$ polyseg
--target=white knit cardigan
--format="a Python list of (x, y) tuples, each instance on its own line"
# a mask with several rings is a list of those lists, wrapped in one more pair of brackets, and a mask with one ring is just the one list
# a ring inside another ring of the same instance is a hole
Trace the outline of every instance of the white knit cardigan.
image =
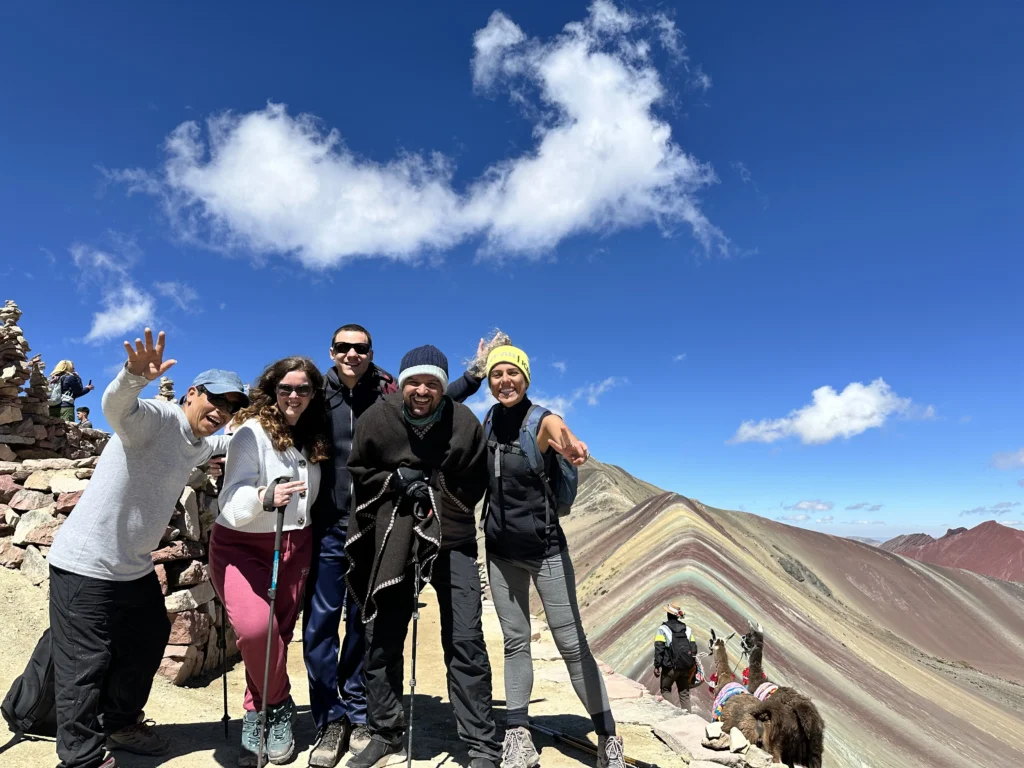
[(268, 435), (256, 419), (249, 419), (236, 430), (230, 441), (227, 453), (224, 487), (220, 497), (220, 513), (216, 522), (222, 526), (253, 533), (275, 532), (278, 515), (264, 511), (258, 496), (259, 490), (267, 487), (273, 480), (284, 477), (305, 482), (306, 492), (292, 495), (285, 512), (284, 530), (300, 530), (311, 524), (311, 511), (319, 489), (320, 467), (308, 461), (308, 450), (298, 451), (294, 446), (283, 452), (276, 452)]

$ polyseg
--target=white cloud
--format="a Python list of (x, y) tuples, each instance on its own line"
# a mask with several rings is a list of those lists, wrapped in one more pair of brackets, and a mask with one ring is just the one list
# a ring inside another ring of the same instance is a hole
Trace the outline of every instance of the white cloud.
[(790, 437), (797, 437), (805, 444), (822, 444), (837, 438), (850, 438), (872, 428), (880, 428), (890, 416), (896, 414), (913, 417), (911, 399), (898, 397), (883, 379), (879, 378), (867, 385), (857, 382), (850, 383), (838, 394), (830, 385), (813, 390), (811, 403), (791, 412), (783, 418), (743, 422), (729, 443), (758, 442), (770, 443)]
[(197, 292), (190, 286), (181, 282), (169, 281), (171, 282), (158, 282), (153, 285), (160, 294), (169, 298), (182, 310), (197, 313), (203, 310), (198, 304), (199, 297)]
[(685, 353), (681, 353), (674, 356), (673, 359), (674, 362), (681, 362), (685, 360), (687, 356), (687, 354)]
[(1024, 522), (1017, 520), (1005, 520), (1003, 521), (996, 521), (1002, 524), (1008, 526), (1021, 526)]
[(620, 377), (609, 377), (600, 382), (589, 384), (575, 391), (572, 397), (572, 401), (582, 398), (586, 399), (588, 405), (593, 406), (598, 405), (599, 397), (612, 388), (618, 386), (628, 383), (627, 379)]
[(152, 296), (140, 290), (128, 280), (117, 288), (104, 293), (103, 298), (104, 310), (94, 314), (90, 330), (85, 338), (85, 342), (94, 343), (125, 334), (132, 331), (139, 335), (144, 325), (153, 321), (155, 314), (155, 302)]
[(127, 277), (134, 260), (130, 257), (122, 254), (116, 254), (102, 250), (80, 243), (74, 243), (69, 249), (73, 264), (77, 267), (85, 278), (92, 278), (101, 282), (107, 280), (112, 276)]
[(810, 516), (806, 514), (795, 514), (797, 515), (785, 516), (780, 518), (781, 520), (789, 522), (804, 522), (810, 519)]
[(803, 500), (795, 504), (783, 508), (793, 511), (800, 511), (823, 512), (831, 510), (834, 506), (834, 502), (827, 502), (819, 500)]
[(552, 363), (552, 367), (556, 369), (562, 374), (566, 373), (567, 369), (567, 364), (563, 361), (556, 361)]
[(885, 525), (884, 521), (880, 521), (876, 520), (875, 521), (863, 520), (857, 520), (853, 521), (846, 521), (846, 524), (850, 525), (867, 526), (878, 526)]
[(180, 124), (165, 141), (166, 161), (156, 175), (137, 169), (105, 172), (107, 178), (126, 184), (130, 192), (158, 194), (183, 237), (217, 248), (245, 248), (260, 254), (291, 254), (310, 268), (326, 268), (362, 255), (408, 260), (473, 239), (483, 239), (483, 254), (538, 256), (579, 232), (605, 233), (654, 223), (666, 234), (685, 223), (705, 250), (728, 254), (730, 241), (701, 212), (697, 193), (718, 180), (710, 166), (693, 158), (673, 139), (671, 126), (655, 113), (667, 96), (660, 71), (648, 60), (635, 59), (636, 43), (665, 43), (667, 33), (659, 17), (635, 15), (598, 0), (583, 21), (571, 23), (552, 39), (529, 38), (509, 17), (497, 10), (474, 38), (473, 83), (481, 93), (506, 92), (534, 123), (534, 144), (518, 155), (494, 162), (461, 190), (453, 186), (453, 161), (441, 154), (402, 153), (382, 163), (360, 156), (346, 146), (342, 135), (308, 114), (290, 115), (284, 105), (269, 103), (264, 109), (242, 114), (226, 112), (207, 119), (205, 134), (196, 121)]
[(882, 509), (885, 504), (873, 504), (869, 502), (861, 502), (859, 503), (853, 504), (846, 507), (846, 511), (865, 509), (870, 512), (876, 512)]
[(825, 516), (820, 518), (815, 521), (818, 523), (826, 524), (831, 523), (835, 520), (833, 516)]
[(1002, 470), (1011, 470), (1024, 468), (1024, 447), (1016, 451), (997, 453), (992, 456), (991, 462), (993, 467)]
[[(597, 406), (601, 395), (614, 387), (628, 384), (628, 380), (620, 377), (610, 377), (600, 382), (588, 384), (575, 390), (571, 395), (556, 395), (550, 396), (540, 392), (536, 393), (531, 392), (529, 396), (531, 401), (548, 409), (557, 414), (563, 415), (572, 410), (579, 400), (585, 400), (589, 406)], [(485, 390), (465, 402), (481, 419), (490, 408), (497, 403), (489, 391)]]

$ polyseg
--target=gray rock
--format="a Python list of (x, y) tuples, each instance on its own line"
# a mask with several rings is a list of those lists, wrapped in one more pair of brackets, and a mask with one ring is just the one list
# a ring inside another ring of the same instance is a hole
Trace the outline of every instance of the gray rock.
[(214, 598), (215, 592), (211, 582), (207, 581), (196, 585), (188, 589), (172, 593), (165, 598), (165, 608), (168, 613), (176, 613), (187, 610), (196, 610)]
[(22, 561), (20, 571), (31, 583), (38, 586), (49, 580), (49, 573), (47, 561), (36, 547), (30, 545), (25, 551), (24, 559)]
[(198, 503), (196, 491), (192, 488), (186, 486), (179, 501), (182, 509), (182, 525), (185, 536), (188, 540), (197, 541), (201, 540), (201, 528)]
[(55, 518), (53, 505), (29, 511), (22, 515), (18, 521), (13, 537), (12, 542), (17, 545), (22, 546), (29, 544), (43, 545), (47, 546), (52, 545), (54, 537), (59, 529), (65, 518)]
[(763, 750), (751, 744), (749, 748), (744, 754), (744, 759), (745, 763), (748, 768), (771, 768), (773, 759), (771, 755)]
[(716, 721), (707, 724), (705, 728), (705, 733), (708, 739), (717, 739), (723, 735), (722, 725), (720, 721)]
[(730, 742), (729, 747), (731, 752), (736, 753), (741, 752), (748, 748), (750, 744), (748, 740), (738, 728), (734, 727), (730, 730), (729, 737)]
[(41, 508), (51, 504), (53, 500), (51, 494), (30, 490), (20, 490), (9, 500), (8, 505), (13, 509), (24, 512)]

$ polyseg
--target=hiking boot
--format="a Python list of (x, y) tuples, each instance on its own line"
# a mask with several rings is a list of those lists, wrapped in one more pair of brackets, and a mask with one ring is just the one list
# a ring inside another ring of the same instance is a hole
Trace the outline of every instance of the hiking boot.
[(350, 739), (351, 726), (345, 718), (328, 723), (321, 731), (310, 755), (309, 764), (312, 768), (335, 768), (341, 757), (347, 750)]
[(350, 737), (348, 747), (350, 752), (354, 755), (362, 751), (369, 743), (371, 736), (366, 724), (354, 724)]
[(528, 729), (524, 727), (514, 727), (506, 730), (502, 749), (501, 768), (535, 768), (540, 762), (538, 753), (532, 741), (531, 735)]
[(260, 714), (255, 711), (246, 711), (242, 719), (241, 751), (236, 764), (241, 768), (249, 768), (257, 765), (258, 758), (257, 753), (260, 743)]
[(98, 768), (118, 768), (117, 763), (114, 757), (110, 755)]
[(618, 736), (599, 736), (598, 745), (598, 768), (625, 768), (623, 740)]
[(141, 714), (138, 722), (111, 733), (106, 738), (106, 746), (108, 750), (118, 749), (145, 756), (157, 756), (166, 754), (170, 749), (170, 741), (153, 730), (154, 720), (145, 720)]
[(295, 715), (295, 708), (293, 700), (289, 697), (286, 701), (276, 706), (268, 708), (267, 739), (267, 753), (270, 762), (274, 764), (283, 764), (291, 760), (295, 752), (295, 743), (293, 734), (292, 725)]
[(373, 736), (365, 748), (347, 762), (347, 768), (384, 768), (389, 765), (406, 762), (407, 754), (403, 743), (391, 744)]

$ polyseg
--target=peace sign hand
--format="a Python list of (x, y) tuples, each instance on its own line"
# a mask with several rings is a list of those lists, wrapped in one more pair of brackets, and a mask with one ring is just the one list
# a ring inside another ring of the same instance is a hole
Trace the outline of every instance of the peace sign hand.
[(127, 370), (130, 374), (146, 377), (150, 382), (161, 376), (177, 362), (174, 358), (164, 362), (163, 358), (165, 343), (165, 335), (162, 331), (158, 333), (156, 344), (154, 345), (151, 328), (146, 327), (144, 332), (145, 345), (141, 339), (136, 338), (134, 349), (128, 341), (123, 342), (128, 356)]
[(549, 441), (549, 445), (558, 453), (568, 460), (575, 466), (580, 466), (585, 463), (589, 456), (589, 451), (587, 445), (581, 441), (572, 439), (566, 427), (562, 425), (561, 429), (560, 444), (554, 440)]

